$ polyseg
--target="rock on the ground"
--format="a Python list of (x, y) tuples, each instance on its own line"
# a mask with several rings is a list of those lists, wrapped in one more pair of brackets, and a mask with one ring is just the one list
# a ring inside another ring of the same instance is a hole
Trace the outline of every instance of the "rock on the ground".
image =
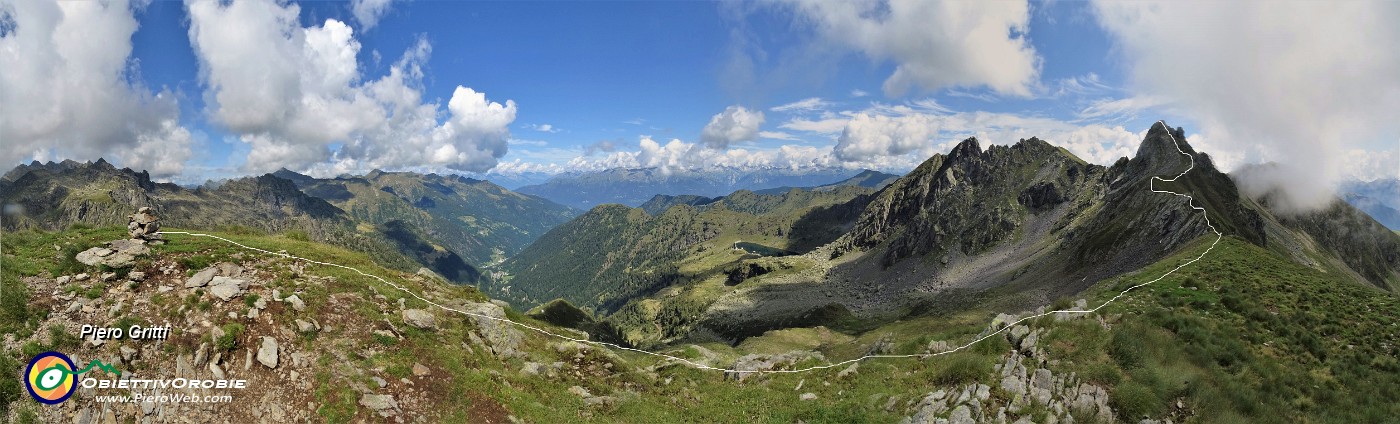
[(509, 323), (503, 308), (497, 304), (468, 302), (461, 309), (469, 314), (478, 331), (488, 344), (493, 353), (502, 357), (519, 355), (518, 348), (523, 339), (523, 334), (513, 325)]
[(297, 318), (294, 322), (299, 332), (306, 333), (316, 332), (316, 327), (311, 323)]
[(615, 403), (616, 399), (611, 396), (597, 396), (592, 394), (587, 390), (579, 386), (571, 386), (568, 390), (569, 392), (579, 396), (582, 398), (586, 405), (591, 406), (603, 406)]
[(248, 285), (247, 280), (233, 278), (221, 276), (216, 276), (211, 279), (209, 283), (209, 292), (222, 300), (227, 301), (243, 294)]
[(79, 253), (76, 257), (79, 261), (89, 265), (95, 265), (99, 263), (102, 257), (106, 257), (116, 252), (115, 251), (104, 247), (94, 247)]
[(837, 373), (837, 378), (846, 378), (855, 375), (858, 371), (859, 363), (853, 363), (849, 367)]
[(1014, 345), (1018, 345), (1020, 341), (1028, 334), (1030, 333), (1030, 328), (1024, 325), (1016, 325), (1007, 332), (1008, 340)]
[(133, 239), (123, 239), (108, 242), (108, 246), (118, 254), (125, 254), (133, 257), (137, 256), (150, 254), (150, 250), (147, 246), (145, 240)]
[(536, 376), (541, 374), (546, 371), (546, 366), (544, 364), (536, 362), (525, 362), (522, 366), (521, 371), (520, 371), (522, 375), (531, 376)]
[(365, 394), (359, 400), (360, 405), (375, 411), (383, 417), (393, 416), (398, 405), (393, 396), (391, 395)]
[(972, 416), (972, 412), (967, 405), (960, 405), (952, 411), (948, 420), (949, 424), (975, 424), (976, 422)]
[(810, 401), (818, 399), (816, 394), (811, 392), (807, 392), (800, 395), (799, 399), (803, 401)]
[(948, 351), (952, 349), (952, 344), (945, 340), (934, 340), (929, 343), (926, 349), (929, 353), (939, 353)]
[(1030, 353), (1036, 353), (1036, 346), (1038, 342), (1040, 332), (1038, 329), (1037, 331), (1033, 331), (1026, 335), (1026, 337), (1020, 340), (1018, 347), (1023, 351)]
[(411, 371), (413, 375), (419, 377), (426, 376), (430, 374), (430, 369), (427, 367), (419, 363), (415, 363), (412, 367)]
[(299, 311), (303, 311), (306, 307), (304, 301), (294, 294), (283, 299), (283, 301), (290, 304), (294, 310)]
[(1003, 313), (999, 313), (993, 320), (991, 324), (991, 329), (999, 329), (1003, 326), (1007, 325), (1018, 320), (1016, 316)]
[(186, 281), (184, 288), (194, 288), (203, 287), (209, 284), (213, 277), (217, 276), (218, 272), (218, 269), (214, 267), (210, 267), (200, 271)]
[(275, 339), (271, 337), (263, 336), (261, 346), (257, 352), (257, 361), (268, 368), (275, 368), (278, 364), (278, 345)]
[(142, 240), (116, 240), (107, 243), (109, 247), (94, 247), (79, 253), (75, 256), (76, 260), (90, 266), (97, 266), (102, 265), (112, 268), (127, 268), (133, 266), (137, 256), (149, 254), (150, 250)]
[(431, 313), (425, 310), (417, 309), (404, 309), (402, 315), (405, 323), (411, 326), (422, 329), (435, 330), (437, 326), (435, 318)]

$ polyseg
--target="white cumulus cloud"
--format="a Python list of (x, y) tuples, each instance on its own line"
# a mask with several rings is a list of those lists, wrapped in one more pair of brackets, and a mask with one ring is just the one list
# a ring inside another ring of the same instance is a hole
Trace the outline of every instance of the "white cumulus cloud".
[(838, 138), (834, 151), (836, 157), (845, 160), (868, 160), (875, 157), (903, 155), (921, 149), (930, 150), (940, 130), (940, 117), (932, 115), (917, 114), (896, 117), (859, 113), (849, 120)]
[(765, 119), (763, 111), (752, 111), (742, 106), (728, 106), (724, 111), (713, 116), (709, 123), (702, 129), (701, 140), (705, 146), (715, 149), (725, 150), (733, 143), (752, 140), (758, 137), (760, 127)]
[[(849, 163), (878, 163), (916, 158), (920, 161), (935, 153), (944, 152), (967, 137), (977, 137), (983, 145), (994, 144), (1010, 145), (1027, 138), (1036, 137), (1066, 149), (1080, 158), (1095, 163), (1107, 165), (1122, 157), (1131, 156), (1145, 134), (1145, 130), (1136, 133), (1119, 126), (1077, 123), (1042, 117), (1031, 117), (1005, 113), (977, 112), (929, 112), (930, 109), (900, 105), (892, 106), (875, 104), (864, 110), (841, 112), (837, 115), (816, 121), (797, 119), (784, 123), (780, 127), (833, 138), (836, 143), (831, 150), (835, 159)], [(1199, 136), (1193, 134), (1192, 141), (1194, 146)]]
[(6, 147), (0, 150), (0, 163), (13, 164), (27, 158), (92, 160), (102, 156), (128, 167), (147, 170), (162, 180), (180, 172), (191, 155), (191, 133), (179, 125), (179, 107), (174, 94), (167, 91), (154, 92), (142, 85), (128, 64), (132, 50), (131, 37), (139, 26), (130, 4), (119, 0), (106, 2), (54, 2), (38, 1), (0, 2), (0, 90), (0, 138)]
[(301, 27), (298, 21), (300, 10), (296, 4), (279, 4), (270, 0), (247, 0), (224, 3), (194, 0), (187, 3), (191, 21), (189, 33), (199, 64), (211, 116), (251, 146), (243, 168), (253, 171), (266, 171), (284, 167), (324, 174), (360, 172), (373, 168), (442, 167), (467, 172), (484, 172), (492, 168), (508, 149), (509, 127), (517, 115), (514, 101), (490, 102), (483, 93), (458, 85), (444, 108), (438, 102), (423, 100), (423, 69), (432, 48), (423, 38), (391, 66), (387, 75), (367, 81), (356, 58), (361, 48), (351, 27), (331, 18), (317, 26)]
[[(1400, 26), (1395, 25), (1395, 17), (1400, 16), (1400, 2), (1383, 1), (1313, 2), (1309, 1), (1169, 2), (1129, 2), (1097, 1), (1093, 4), (1099, 24), (1109, 33), (1126, 60), (1135, 97), (1163, 100), (1168, 110), (1197, 121), (1213, 144), (1238, 152), (1249, 161), (1276, 161), (1283, 171), (1269, 174), (1278, 177), (1248, 185), (1266, 188), (1283, 188), (1289, 199), (1282, 200), (1300, 208), (1322, 205), (1331, 198), (1331, 186), (1342, 174), (1347, 150), (1377, 146), (1384, 150), (1400, 131), (1400, 77)], [(1121, 105), (1104, 104), (1099, 109), (1110, 111)]]
[(887, 78), (882, 87), (886, 95), (898, 96), (915, 89), (931, 91), (953, 86), (986, 86), (999, 93), (1021, 96), (1030, 96), (1039, 74), (1040, 59), (1026, 36), (1030, 18), (1028, 2), (1022, 1), (949, 1), (901, 0), (864, 1), (784, 0), (804, 23), (808, 24), (825, 40), (854, 49), (875, 60), (888, 60), (896, 65), (894, 73)]

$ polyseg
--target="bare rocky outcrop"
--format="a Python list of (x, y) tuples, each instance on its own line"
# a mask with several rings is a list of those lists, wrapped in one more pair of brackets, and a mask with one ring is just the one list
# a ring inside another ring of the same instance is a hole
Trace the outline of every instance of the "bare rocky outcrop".
[(106, 242), (104, 247), (93, 247), (77, 254), (74, 259), (84, 264), (91, 266), (105, 266), (111, 268), (128, 268), (134, 265), (137, 258), (150, 254), (150, 249), (146, 245), (146, 241), (142, 239), (125, 239)]
[(467, 302), (459, 309), (470, 314), (470, 320), (475, 325), (477, 332), (490, 348), (492, 352), (499, 357), (510, 357), (520, 355), (519, 348), (524, 336), (506, 317), (504, 308), (494, 303), (487, 303)]
[[(1044, 314), (1048, 308), (1042, 308), (1017, 314), (999, 314), (983, 332), (1003, 331), (1003, 336), (1013, 347), (994, 368), (997, 373), (991, 385), (976, 382), (950, 389), (940, 389), (928, 394), (913, 407), (912, 414), (902, 423), (978, 423), (982, 422), (1015, 423), (1033, 422), (1032, 414), (1042, 410), (1047, 414), (1044, 422), (1074, 422), (1074, 416), (1092, 416), (1095, 422), (1116, 422), (1115, 412), (1110, 406), (1107, 388), (1080, 379), (1075, 373), (1056, 372), (1052, 361), (1045, 354), (1040, 342), (1048, 330), (1027, 324), (1012, 324), (1024, 317)], [(1085, 318), (1090, 315), (1073, 313), (1055, 313), (1055, 322)], [(931, 353), (949, 350), (952, 346), (947, 341), (934, 341), (928, 346)], [(1088, 303), (1081, 298), (1068, 310), (1084, 310)], [(993, 398), (988, 395), (995, 388), (1003, 395)]]
[(803, 360), (813, 359), (824, 362), (825, 358), (820, 352), (806, 351), (792, 351), (787, 353), (777, 355), (759, 354), (750, 354), (739, 357), (731, 368), (732, 370), (725, 373), (726, 378), (740, 381), (744, 381), (763, 374), (762, 372), (787, 368)]

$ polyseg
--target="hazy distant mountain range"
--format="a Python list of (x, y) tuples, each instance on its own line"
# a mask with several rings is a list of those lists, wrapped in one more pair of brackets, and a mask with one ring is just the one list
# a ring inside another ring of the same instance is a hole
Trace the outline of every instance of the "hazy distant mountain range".
[(617, 168), (596, 172), (560, 174), (541, 184), (520, 187), (516, 191), (541, 197), (575, 208), (586, 210), (601, 204), (614, 203), (635, 207), (658, 195), (694, 195), (710, 197), (721, 196), (740, 190), (758, 191), (767, 189), (797, 187), (814, 187), (847, 179), (862, 172), (857, 170), (829, 169), (792, 170), (788, 169), (746, 170), (729, 169), (705, 170), (666, 170), (658, 168), (627, 169)]
[(1369, 182), (1351, 181), (1344, 183), (1340, 189), (1340, 194), (1348, 203), (1365, 212), (1390, 229), (1400, 231), (1400, 179), (1379, 179)]

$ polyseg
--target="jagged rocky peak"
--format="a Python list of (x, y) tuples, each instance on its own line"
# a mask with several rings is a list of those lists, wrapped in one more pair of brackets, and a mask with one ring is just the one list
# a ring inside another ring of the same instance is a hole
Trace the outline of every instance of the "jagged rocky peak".
[(949, 152), (948, 157), (950, 161), (955, 161), (959, 159), (974, 157), (981, 154), (982, 150), (976, 137), (969, 137), (957, 145)]
[(1202, 157), (1189, 144), (1186, 139), (1182, 128), (1171, 128), (1162, 121), (1158, 121), (1152, 125), (1131, 162), (1137, 171), (1149, 171), (1156, 175), (1172, 175), (1184, 171), (1191, 161), (1184, 153), (1197, 157)]
[(88, 163), (81, 163), (70, 159), (66, 159), (60, 162), (49, 161), (45, 163), (36, 160), (28, 164), (20, 164), (5, 174), (3, 179), (13, 181), (33, 171), (42, 170), (53, 172), (61, 172), (66, 170), (88, 166)]

